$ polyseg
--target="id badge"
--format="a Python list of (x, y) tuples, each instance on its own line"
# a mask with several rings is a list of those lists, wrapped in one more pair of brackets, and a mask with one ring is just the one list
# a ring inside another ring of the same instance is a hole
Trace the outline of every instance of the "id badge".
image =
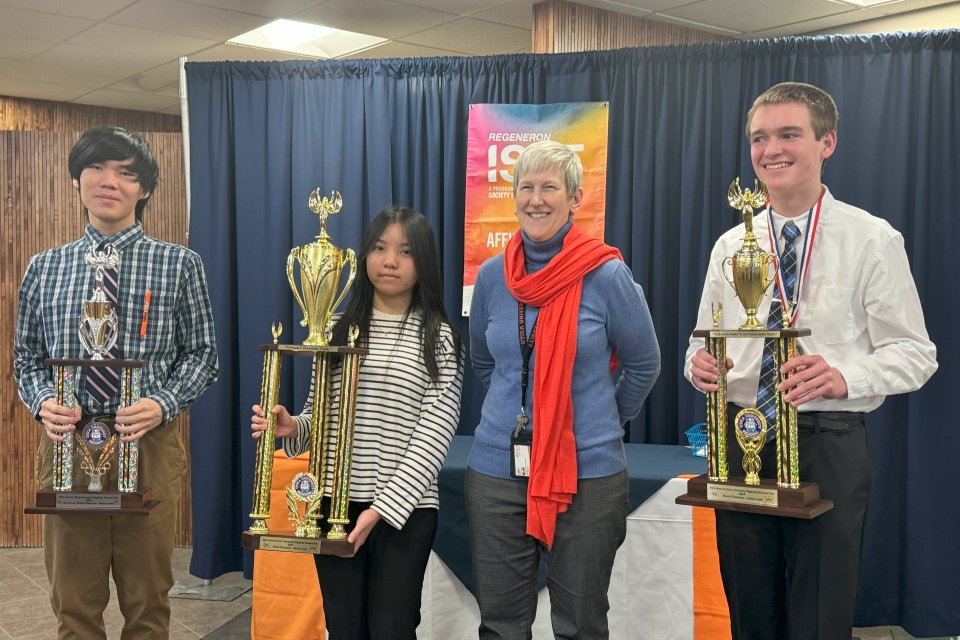
[(514, 431), (511, 436), (511, 476), (514, 478), (528, 478), (530, 474), (530, 464), (533, 435), (531, 431), (523, 429)]

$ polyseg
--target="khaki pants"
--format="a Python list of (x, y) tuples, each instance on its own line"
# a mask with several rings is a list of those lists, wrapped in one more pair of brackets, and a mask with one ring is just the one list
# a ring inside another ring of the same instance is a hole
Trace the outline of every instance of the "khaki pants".
[[(112, 571), (117, 590), (119, 605), (125, 621), (121, 635), (122, 640), (156, 639), (169, 637), (170, 606), (168, 593), (173, 583), (171, 560), (182, 479), (186, 466), (186, 454), (178, 433), (167, 426), (160, 426), (140, 439), (139, 486), (152, 488), (152, 498), (161, 501), (148, 516), (67, 514), (44, 516), (44, 553), (50, 588), (51, 605), (58, 619), (60, 640), (90, 640), (106, 638), (102, 614), (109, 601), (109, 576)], [(50, 487), (52, 474), (51, 441), (45, 437), (38, 451), (35, 467), (39, 487)], [(104, 490), (113, 490), (116, 485), (116, 461), (103, 479)], [(80, 469), (79, 459), (75, 459), (74, 487), (87, 486), (88, 478)]]

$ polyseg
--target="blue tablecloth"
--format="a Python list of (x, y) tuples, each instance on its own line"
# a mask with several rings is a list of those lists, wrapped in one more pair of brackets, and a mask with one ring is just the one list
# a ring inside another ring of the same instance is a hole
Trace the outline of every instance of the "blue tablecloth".
[[(468, 526), (464, 503), (464, 476), (474, 438), (470, 436), (455, 436), (438, 480), (440, 499), (438, 530), (433, 549), (443, 561), (468, 589), (473, 590), (473, 584), (468, 535)], [(626, 444), (625, 449), (628, 470), (631, 510), (635, 509), (662, 487), (667, 481), (679, 475), (698, 475), (706, 472), (706, 459), (692, 457), (689, 448), (681, 446)]]

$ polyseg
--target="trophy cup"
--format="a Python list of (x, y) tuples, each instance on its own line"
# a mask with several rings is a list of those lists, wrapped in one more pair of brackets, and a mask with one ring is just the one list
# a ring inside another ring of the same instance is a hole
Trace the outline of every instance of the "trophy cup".
[[(273, 343), (259, 346), (264, 355), (260, 404), (268, 423), (257, 444), (250, 529), (242, 533), (241, 541), (244, 548), (305, 553), (352, 556), (355, 550), (347, 540), (349, 489), (357, 387), (360, 359), (368, 350), (354, 346), (360, 332), (356, 326), (350, 326), (347, 346), (330, 345), (333, 312), (343, 300), (352, 283), (356, 269), (356, 258), (352, 249), (343, 250), (333, 245), (326, 231), (327, 216), (340, 210), (342, 203), (341, 195), (334, 191), (330, 199), (320, 197), (318, 188), (309, 196), (309, 208), (319, 216), (321, 228), (315, 242), (291, 250), (286, 265), (286, 272), (295, 298), (304, 314), (302, 325), (310, 327), (308, 338), (300, 345), (278, 344), (283, 325), (272, 326)], [(268, 526), (276, 427), (276, 418), (271, 409), (277, 404), (282, 355), (313, 357), (313, 376), (314, 402), (310, 426), (309, 472), (298, 474), (286, 490), (288, 517), (295, 527), (295, 535), (271, 534)], [(341, 370), (339, 408), (335, 421), (330, 418), (333, 372), (338, 359)], [(335, 296), (345, 262), (350, 262), (351, 268), (344, 290)], [(294, 262), (299, 262), (303, 295), (299, 293), (292, 273)], [(322, 496), (326, 487), (330, 487), (330, 506), (327, 514), (321, 514)], [(324, 536), (319, 521), (324, 519), (331, 528)], [(332, 469), (327, 466), (328, 453), (333, 459)]]
[[(301, 325), (308, 327), (309, 333), (303, 344), (309, 346), (328, 346), (329, 339), (326, 333), (333, 311), (340, 306), (352, 284), (357, 269), (355, 253), (352, 249), (342, 250), (332, 245), (326, 230), (327, 216), (340, 212), (343, 197), (337, 192), (332, 192), (331, 198), (320, 197), (319, 187), (309, 197), (308, 204), (311, 210), (318, 215), (320, 223), (320, 233), (312, 243), (293, 249), (289, 254), (286, 265), (286, 274), (294, 296), (304, 315)], [(349, 262), (351, 269), (346, 283), (339, 295), (335, 295), (345, 261)], [(294, 276), (294, 263), (299, 263), (302, 295), (298, 289)]]
[[(768, 198), (765, 185), (755, 183), (754, 190), (741, 190), (738, 177), (728, 188), (728, 203), (741, 212), (746, 230), (742, 247), (724, 260), (723, 267), (730, 266), (731, 277), (724, 271), (724, 277), (733, 288), (746, 313), (746, 321), (736, 330), (722, 330), (722, 304), (712, 307), (712, 329), (696, 329), (692, 335), (704, 338), (706, 350), (718, 361), (718, 390), (706, 393), (707, 413), (707, 474), (688, 480), (688, 492), (675, 500), (679, 504), (807, 519), (811, 519), (833, 508), (833, 502), (821, 499), (817, 484), (800, 482), (799, 473), (796, 408), (785, 402), (779, 387), (784, 379), (780, 366), (797, 354), (797, 338), (811, 334), (810, 330), (790, 327), (790, 301), (783, 301), (784, 328), (769, 330), (756, 319), (757, 308), (774, 278), (777, 267), (777, 257), (759, 248), (752, 223), (754, 210), (764, 207)], [(727, 431), (728, 409), (727, 398), (726, 339), (774, 339), (774, 351), (776, 425), (769, 425), (760, 410), (750, 407), (738, 411), (733, 424), (736, 441), (743, 454), (742, 464), (745, 474), (743, 479), (730, 479), (727, 458)], [(760, 479), (760, 453), (772, 428), (775, 432), (777, 471), (777, 480)]]
[[(138, 489), (138, 442), (121, 442), (111, 428), (112, 416), (98, 416), (81, 420), (73, 437), (66, 437), (52, 445), (53, 466), (51, 487), (37, 491), (35, 504), (25, 508), (25, 513), (62, 513), (66, 511), (87, 513), (147, 515), (159, 502), (151, 499), (150, 489)], [(84, 258), (85, 264), (95, 268), (95, 284), (90, 297), (84, 300), (77, 333), (81, 344), (91, 357), (76, 359), (46, 359), (45, 364), (52, 367), (56, 403), (71, 408), (75, 408), (76, 367), (110, 367), (118, 370), (120, 379), (120, 407), (132, 405), (140, 399), (140, 381), (145, 361), (111, 358), (110, 352), (118, 342), (118, 317), (104, 289), (103, 280), (107, 269), (118, 269), (121, 257), (111, 245), (89, 249)], [(104, 491), (103, 474), (110, 469), (113, 451), (117, 450), (117, 481), (115, 490)], [(79, 466), (89, 478), (87, 486), (74, 490), (74, 466)], [(75, 456), (80, 458), (80, 465), (75, 465)], [(99, 452), (95, 460), (91, 451)]]

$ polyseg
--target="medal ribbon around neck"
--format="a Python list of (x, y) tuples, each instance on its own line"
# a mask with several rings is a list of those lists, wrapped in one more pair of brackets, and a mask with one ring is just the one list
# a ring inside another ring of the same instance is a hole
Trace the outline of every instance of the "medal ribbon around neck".
[[(809, 210), (807, 216), (807, 221), (803, 237), (804, 242), (799, 262), (796, 282), (791, 302), (792, 310), (790, 318), (790, 326), (795, 326), (796, 319), (799, 315), (800, 301), (808, 270), (807, 268), (812, 257), (815, 236), (818, 226), (824, 192), (822, 191), (816, 205)], [(786, 298), (782, 270), (782, 258), (779, 243), (774, 241), (776, 234), (773, 216), (773, 205), (767, 207), (768, 215), (768, 236), (771, 252), (776, 254), (777, 260), (776, 284), (782, 301)]]

